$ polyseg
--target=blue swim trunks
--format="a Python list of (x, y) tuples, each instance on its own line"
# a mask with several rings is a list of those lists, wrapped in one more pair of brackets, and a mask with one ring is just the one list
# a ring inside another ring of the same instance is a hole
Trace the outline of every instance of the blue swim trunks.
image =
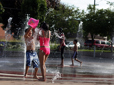
[(38, 68), (39, 66), (39, 61), (37, 53), (34, 51), (27, 51), (26, 54), (26, 66), (31, 66), (33, 63), (33, 68)]
[(75, 50), (72, 56), (72, 58), (77, 58), (77, 52)]

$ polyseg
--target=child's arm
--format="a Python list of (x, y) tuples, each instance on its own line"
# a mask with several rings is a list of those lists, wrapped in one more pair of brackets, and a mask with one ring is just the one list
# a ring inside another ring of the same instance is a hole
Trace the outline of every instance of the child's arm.
[(28, 36), (29, 31), (33, 28), (31, 26), (27, 31), (24, 36), (24, 38), (27, 38)]

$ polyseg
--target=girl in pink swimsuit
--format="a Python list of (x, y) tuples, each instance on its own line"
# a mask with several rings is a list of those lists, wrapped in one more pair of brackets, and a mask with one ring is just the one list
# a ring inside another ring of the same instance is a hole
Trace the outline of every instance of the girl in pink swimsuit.
[(40, 45), (40, 49), (39, 54), (40, 65), (42, 76), (43, 77), (38, 80), (42, 81), (46, 81), (46, 68), (45, 63), (50, 53), (50, 46), (49, 45), (51, 33), (49, 29), (49, 27), (46, 23), (42, 23), (41, 26), (41, 32), (40, 30), (41, 34), (39, 36)]
[(40, 50), (46, 54), (44, 55), (49, 55), (50, 54), (50, 50), (49, 45), (50, 38), (46, 38), (45, 36), (43, 37), (39, 37), (40, 43)]

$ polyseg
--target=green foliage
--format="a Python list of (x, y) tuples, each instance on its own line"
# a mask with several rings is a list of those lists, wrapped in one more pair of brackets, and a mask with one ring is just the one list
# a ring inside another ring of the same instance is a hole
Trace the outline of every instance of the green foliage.
[(9, 42), (9, 44), (7, 44), (7, 48), (10, 48), (11, 50), (12, 46)]
[(30, 14), (30, 17), (32, 17), (40, 20), (40, 22), (44, 21), (45, 16), (47, 9), (47, 4), (45, 0), (23, 0), (22, 5), (22, 13), (21, 11), (22, 15), (26, 16), (24, 15), (26, 14)]
[(10, 50), (19, 49), (17, 50), (23, 49), (21, 44), (17, 43), (13, 44), (14, 43), (9, 43), (6, 45), (6, 49), (4, 50)]
[(96, 10), (96, 11), (94, 14), (93, 7), (91, 6), (88, 7), (89, 12), (86, 14), (84, 18), (82, 18), (83, 24), (83, 29), (86, 37), (88, 33), (95, 34), (100, 34), (102, 36), (111, 36), (114, 29), (114, 23), (113, 25), (114, 21), (114, 12), (109, 9), (102, 9)]
[[(1, 14), (5, 11), (3, 7), (1, 1), (0, 3), (0, 14)], [(0, 22), (2, 22), (2, 17), (0, 15)]]
[(51, 44), (50, 47), (51, 50), (57, 50), (57, 47), (60, 45), (58, 44)]
[(3, 7), (1, 1), (0, 3), (0, 14), (1, 14), (5, 11)]
[[(52, 31), (56, 30), (61, 27), (62, 28), (63, 28), (65, 34), (72, 33), (76, 33), (78, 29), (78, 26), (79, 22), (75, 19), (79, 18), (80, 13), (79, 10), (80, 9), (75, 9), (75, 8), (71, 6), (68, 6), (61, 4), (60, 3), (59, 10), (56, 10), (50, 11), (46, 18), (46, 23), (47, 21), (50, 26), (50, 30)], [(65, 36), (68, 37), (70, 36)]]
[[(12, 20), (11, 26), (12, 26), (10, 30), (12, 31), (10, 32), (15, 34), (14, 35), (13, 37), (17, 39), (20, 39), (24, 32), (23, 33), (24, 29), (24, 23), (26, 15), (26, 14), (30, 14), (30, 17), (32, 17), (40, 20), (40, 22), (44, 21), (46, 12), (47, 10), (47, 5), (46, 0), (1, 0), (1, 2), (5, 9), (5, 11), (0, 18), (0, 22), (1, 21), (1, 17), (3, 18), (4, 30), (5, 28), (6, 27), (8, 22), (7, 21), (9, 17), (10, 17), (14, 18)], [(1, 4), (0, 6), (1, 8)], [(20, 28), (22, 29), (19, 29)]]

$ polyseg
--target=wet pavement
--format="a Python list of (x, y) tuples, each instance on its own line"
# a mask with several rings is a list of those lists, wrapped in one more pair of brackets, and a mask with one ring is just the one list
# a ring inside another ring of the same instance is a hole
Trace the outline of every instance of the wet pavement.
[[(52, 81), (55, 78), (54, 82), (61, 82), (65, 81), (76, 82), (103, 82), (114, 83), (114, 59), (112, 58), (101, 58), (95, 57), (97, 58), (85, 56), (81, 56), (79, 59), (83, 62), (82, 65), (82, 67), (80, 67), (80, 64), (78, 62), (74, 61), (75, 62), (75, 66), (73, 67), (69, 66), (71, 65), (71, 61), (70, 56), (68, 59), (68, 57), (64, 59), (64, 65), (66, 66), (62, 67), (58, 66), (60, 63), (60, 59), (59, 57), (53, 58), (49, 57), (46, 62), (46, 66), (47, 68), (46, 73), (47, 71), (47, 77), (48, 81)], [(18, 80), (35, 80), (32, 77), (33, 72), (33, 68), (31, 67), (29, 70), (29, 74), (27, 79), (24, 79), (23, 76), (25, 68), (25, 63), (24, 65), (25, 58), (23, 57), (1, 57), (0, 60), (0, 80), (11, 80), (9, 79)], [(38, 76), (41, 76), (41, 73), (39, 68), (38, 72)]]

